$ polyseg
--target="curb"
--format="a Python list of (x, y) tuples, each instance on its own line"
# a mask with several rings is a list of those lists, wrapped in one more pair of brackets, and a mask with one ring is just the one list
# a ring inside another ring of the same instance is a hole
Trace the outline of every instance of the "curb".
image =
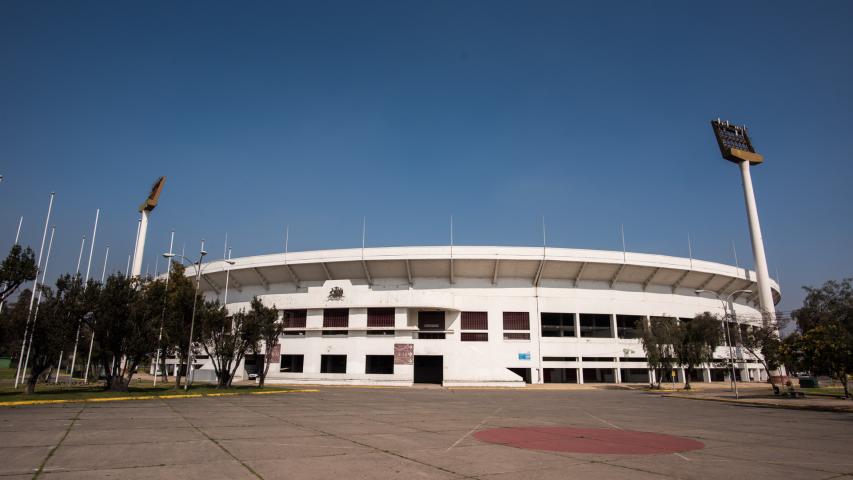
[(0, 402), (0, 407), (9, 407), (64, 404), (75, 403), (96, 403), (166, 399), (175, 399), (230, 396), (251, 395), (285, 394), (290, 393), (315, 393), (319, 391), (315, 389), (295, 389), (291, 390), (261, 391), (241, 393), (237, 392), (231, 392), (200, 394), (181, 394), (159, 395), (149, 395), (118, 397), (111, 397), (80, 399), (35, 400), (29, 400)]
[(741, 400), (722, 399), (722, 398), (697, 397), (682, 395), (660, 395), (665, 398), (673, 398), (714, 402), (748, 406), (752, 407), (799, 410), (832, 412), (837, 413), (853, 413), (853, 405), (847, 407), (839, 406), (839, 407), (815, 405), (799, 405), (776, 403), (758, 403)]

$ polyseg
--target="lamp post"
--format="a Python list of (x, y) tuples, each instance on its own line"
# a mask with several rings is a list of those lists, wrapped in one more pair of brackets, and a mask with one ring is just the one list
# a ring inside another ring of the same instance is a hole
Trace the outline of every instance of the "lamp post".
[(730, 315), (729, 310), (730, 304), (732, 312), (730, 316), (734, 317), (734, 308), (732, 304), (732, 300), (733, 296), (740, 293), (744, 293), (748, 294), (753, 292), (750, 290), (737, 290), (730, 293), (724, 300), (717, 292), (703, 289), (694, 290), (696, 294), (709, 293), (713, 294), (723, 304), (725, 329), (727, 342), (729, 350), (729, 355), (731, 375), (731, 382), (733, 390), (737, 399), (739, 399), (739, 393), (737, 388), (737, 384), (734, 365), (734, 358), (728, 319)]
[[(207, 253), (204, 249), (204, 241), (202, 239), (199, 259), (195, 263), (197, 271), (196, 278), (196, 285), (193, 303), (193, 308), (191, 316), (191, 325), (187, 351), (187, 372), (185, 386), (185, 391), (187, 391), (191, 380), (192, 368), (192, 348), (194, 329), (194, 324), (197, 307), (197, 302), (200, 286), (200, 282), (202, 267), (201, 263), (203, 258)], [(168, 260), (174, 257), (178, 257), (183, 261), (193, 264), (193, 262), (183, 255), (179, 255), (172, 253), (164, 253), (163, 256)]]

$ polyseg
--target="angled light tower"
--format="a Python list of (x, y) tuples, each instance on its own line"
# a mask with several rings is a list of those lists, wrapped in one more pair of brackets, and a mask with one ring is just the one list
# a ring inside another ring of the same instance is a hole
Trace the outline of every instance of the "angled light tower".
[(141, 273), (141, 269), (149, 216), (151, 211), (156, 207), (166, 179), (166, 176), (160, 176), (154, 183), (146, 200), (140, 205), (139, 210), (141, 217), (138, 234), (131, 271), (131, 277), (138, 277)]
[(757, 165), (763, 163), (763, 156), (756, 152), (753, 146), (746, 126), (731, 125), (728, 121), (716, 120), (710, 121), (723, 158), (739, 165), (741, 173), (753, 252), (758, 285), (759, 303), (763, 318), (765, 322), (775, 318), (775, 311), (763, 241), (750, 173), (750, 165)]

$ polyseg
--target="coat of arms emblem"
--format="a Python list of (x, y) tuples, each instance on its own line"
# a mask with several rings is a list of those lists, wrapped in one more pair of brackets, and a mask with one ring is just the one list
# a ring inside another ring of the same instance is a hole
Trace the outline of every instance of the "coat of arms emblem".
[(343, 299), (344, 293), (343, 288), (336, 286), (331, 289), (328, 295), (327, 300), (332, 301), (339, 301)]

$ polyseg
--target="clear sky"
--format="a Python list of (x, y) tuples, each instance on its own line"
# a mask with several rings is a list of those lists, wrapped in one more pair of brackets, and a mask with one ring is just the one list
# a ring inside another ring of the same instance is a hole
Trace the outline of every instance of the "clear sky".
[(545, 216), (550, 246), (621, 249), (620, 224), (624, 224), (628, 250), (686, 256), (688, 232), (697, 258), (733, 263), (733, 241), (742, 266), (753, 264), (738, 168), (721, 159), (708, 120), (719, 117), (748, 125), (765, 164), (752, 170), (772, 277), (782, 274), (783, 311), (798, 307), (802, 298), (800, 287), (853, 275), (853, 60), (853, 2), (793, 2), (406, 2), (45, 2), (7, 1), (0, 3), (0, 175), (0, 248), (11, 246), (19, 216), (24, 215), (22, 242), (38, 248), (50, 191), (57, 191), (54, 216), (57, 232), (48, 274), (74, 270), (81, 236), (90, 235), (96, 207), (102, 209), (94, 262), (98, 275), (106, 243), (112, 246), (110, 270), (123, 270), (134, 240), (139, 206), (156, 176), (169, 176), (159, 207), (153, 212), (145, 261), (153, 273), (157, 255), (167, 248), (170, 229), (191, 254), (204, 236), (214, 257), (220, 256), (227, 231), (237, 256), (283, 251), (285, 225), (289, 224), (291, 250), (360, 246), (362, 217), (367, 217), (367, 246), (448, 244), (451, 214), (456, 244), (541, 245), (540, 217)]

